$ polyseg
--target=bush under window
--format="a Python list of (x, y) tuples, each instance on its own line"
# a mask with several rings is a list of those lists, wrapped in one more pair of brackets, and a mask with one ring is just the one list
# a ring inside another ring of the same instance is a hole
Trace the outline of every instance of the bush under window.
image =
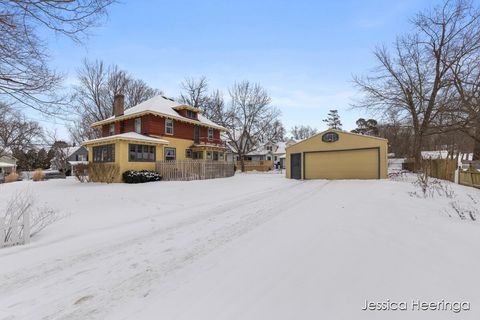
[(130, 170), (123, 173), (123, 179), (125, 183), (143, 183), (156, 181), (160, 181), (162, 180), (162, 176), (157, 172), (153, 171), (141, 170), (143, 171), (134, 171)]

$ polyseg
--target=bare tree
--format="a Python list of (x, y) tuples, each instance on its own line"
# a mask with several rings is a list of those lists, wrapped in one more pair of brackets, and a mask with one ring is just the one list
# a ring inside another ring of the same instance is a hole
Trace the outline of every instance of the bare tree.
[(126, 72), (119, 69), (117, 65), (106, 66), (103, 61), (98, 61), (92, 62), (84, 60), (82, 66), (78, 71), (78, 84), (74, 88), (74, 93), (72, 97), (73, 106), (78, 116), (74, 124), (69, 129), (72, 140), (78, 143), (86, 140), (100, 137), (101, 133), (97, 130), (90, 128), (92, 123), (106, 119), (112, 115), (113, 101), (116, 94), (123, 93), (125, 96), (125, 108), (128, 109), (158, 94), (162, 94), (161, 90), (150, 88), (144, 81), (134, 78)]
[(208, 82), (205, 76), (202, 76), (198, 79), (190, 78), (186, 78), (181, 84), (183, 92), (180, 94), (179, 101), (188, 105), (198, 108), (203, 109), (205, 105), (209, 100), (208, 89)]
[(297, 140), (301, 140), (306, 139), (316, 134), (318, 131), (317, 129), (306, 125), (301, 125), (299, 126), (294, 126), (290, 131), (293, 139)]
[(81, 41), (88, 28), (97, 24), (106, 13), (106, 7), (115, 0), (79, 0), (75, 1), (43, 0), (24, 0), (20, 1), (0, 0), (0, 96), (4, 101), (15, 102), (45, 113), (54, 114), (59, 113), (59, 106), (64, 105), (56, 95), (62, 76), (48, 67), (49, 55), (40, 34), (46, 30), (69, 37), (75, 41)]
[(234, 148), (238, 155), (241, 165), (241, 170), (245, 171), (244, 159), (245, 155), (254, 150), (262, 143), (265, 143), (271, 135), (271, 130), (278, 119), (280, 115), (280, 111), (270, 105), (271, 99), (266, 90), (258, 84), (253, 84), (248, 81), (242, 81), (233, 85), (229, 92), (231, 100), (228, 107), (223, 106), (219, 112), (217, 121), (223, 126), (228, 129), (227, 134), (230, 145)]
[(384, 47), (376, 49), (374, 53), (379, 64), (371, 76), (354, 78), (355, 83), (365, 94), (365, 99), (355, 105), (377, 112), (381, 115), (387, 112), (395, 112), (410, 122), (414, 135), (413, 145), (410, 154), (414, 157), (416, 168), (420, 168), (421, 153), (426, 135), (438, 132), (433, 126), (451, 107), (454, 102), (454, 88), (451, 75), (451, 67), (469, 56), (478, 50), (480, 42), (479, 13), (477, 9), (473, 7), (470, 1), (465, 0), (451, 1), (446, 0), (444, 4), (433, 9), (418, 14), (411, 20), (414, 27), (413, 33), (397, 38), (392, 54)]
[(42, 141), (43, 131), (40, 125), (36, 122), (27, 120), (22, 114), (3, 103), (0, 102), (0, 157), (4, 156), (15, 149), (28, 149), (34, 147), (36, 142)]

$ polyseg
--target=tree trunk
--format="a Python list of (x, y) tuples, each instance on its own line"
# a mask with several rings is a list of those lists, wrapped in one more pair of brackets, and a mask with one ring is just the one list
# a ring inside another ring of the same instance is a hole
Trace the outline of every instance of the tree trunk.
[(476, 118), (475, 129), (474, 144), (473, 153), (473, 160), (480, 160), (480, 116)]
[(239, 152), (239, 158), (240, 162), (241, 172), (245, 172), (245, 165), (244, 158), (243, 154), (240, 154)]
[(414, 137), (413, 150), (412, 155), (414, 159), (414, 171), (416, 172), (421, 170), (422, 158), (421, 154), (423, 142), (423, 133), (415, 133)]

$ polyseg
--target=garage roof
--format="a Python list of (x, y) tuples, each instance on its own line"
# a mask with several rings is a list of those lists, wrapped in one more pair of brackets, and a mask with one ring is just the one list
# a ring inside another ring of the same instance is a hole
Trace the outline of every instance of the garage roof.
[(350, 135), (357, 136), (364, 138), (371, 139), (375, 139), (384, 141), (388, 141), (388, 139), (386, 139), (374, 136), (358, 134), (346, 131), (334, 129), (330, 129), (323, 131), (316, 134), (306, 139), (299, 141), (298, 142), (287, 147), (287, 149), (300, 143), (302, 143), (317, 136), (323, 135), (324, 134), (328, 132), (334, 132), (342, 134), (346, 134)]

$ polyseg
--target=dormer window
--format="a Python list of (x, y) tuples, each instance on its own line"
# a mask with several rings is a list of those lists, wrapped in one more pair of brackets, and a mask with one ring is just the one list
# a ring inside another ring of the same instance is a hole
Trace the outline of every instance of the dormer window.
[(135, 132), (141, 134), (141, 118), (135, 118), (134, 127)]
[(165, 119), (165, 134), (172, 135), (174, 134), (174, 130), (173, 121), (172, 119)]
[(208, 128), (208, 140), (213, 140), (213, 128)]
[(193, 119), (197, 119), (197, 113), (191, 110), (186, 110), (186, 116), (189, 118)]

